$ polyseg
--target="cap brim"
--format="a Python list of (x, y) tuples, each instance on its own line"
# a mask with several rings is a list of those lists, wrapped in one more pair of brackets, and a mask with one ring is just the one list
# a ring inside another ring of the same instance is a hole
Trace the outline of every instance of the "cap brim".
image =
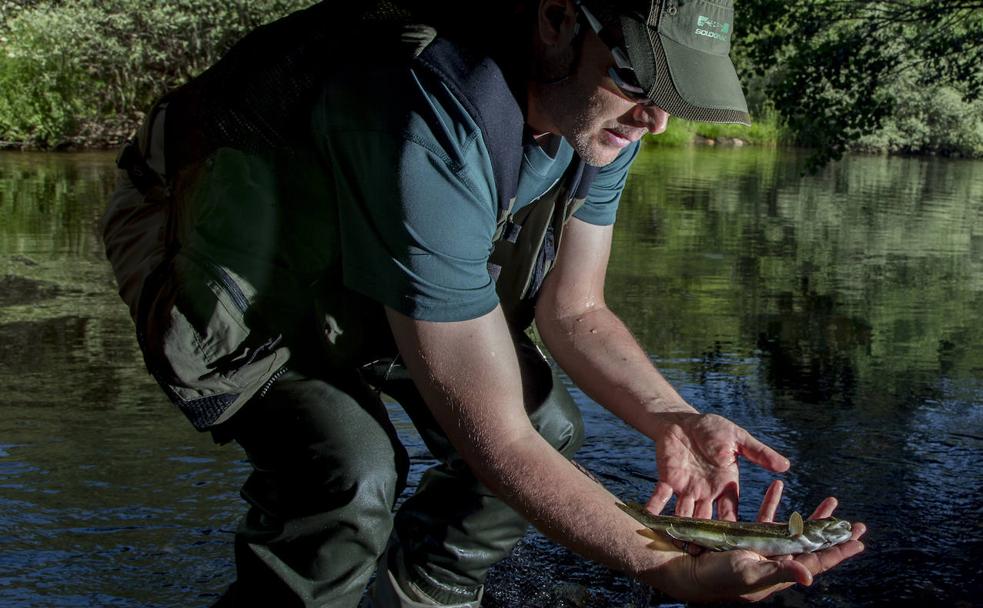
[(646, 87), (648, 97), (658, 106), (671, 114), (685, 119), (705, 122), (751, 124), (746, 101), (735, 69), (726, 51), (720, 51), (717, 43), (717, 52), (707, 52), (681, 43), (652, 26), (627, 17), (622, 17), (622, 25), (629, 57), (641, 83)]
[(747, 105), (737, 73), (729, 57), (705, 53), (692, 49), (660, 34), (657, 39), (661, 42), (669, 69), (669, 74), (674, 88), (681, 98), (694, 108), (695, 120), (705, 120), (699, 117), (708, 113), (727, 112), (737, 113), (726, 122), (737, 122), (750, 124)]

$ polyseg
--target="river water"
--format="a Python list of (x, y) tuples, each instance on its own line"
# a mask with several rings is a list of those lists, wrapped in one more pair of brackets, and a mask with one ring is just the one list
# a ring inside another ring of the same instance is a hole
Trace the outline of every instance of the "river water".
[[(983, 593), (983, 220), (983, 162), (854, 156), (811, 176), (802, 176), (803, 155), (774, 149), (652, 148), (642, 151), (622, 203), (607, 289), (610, 306), (621, 313), (661, 370), (696, 407), (731, 418), (792, 459), (781, 515), (810, 509), (828, 494), (840, 498), (840, 516), (868, 523), (867, 553), (820, 578), (812, 588), (790, 590), (764, 603), (770, 606), (978, 605)], [(0, 607), (121, 606), (190, 607), (213, 603), (233, 578), (232, 537), (243, 507), (236, 494), (249, 469), (237, 447), (216, 447), (173, 410), (147, 376), (94, 228), (114, 180), (111, 154), (48, 155), (4, 153), (0, 163)], [(638, 607), (671, 602), (606, 569), (591, 564), (530, 532), (511, 557), (489, 575), (487, 608)], [(655, 483), (653, 447), (571, 387), (588, 423), (588, 440), (577, 459), (624, 499), (645, 499)], [(747, 465), (742, 468), (742, 518), (751, 518), (770, 476)], [(413, 458), (410, 488), (432, 461), (401, 412), (392, 409)]]

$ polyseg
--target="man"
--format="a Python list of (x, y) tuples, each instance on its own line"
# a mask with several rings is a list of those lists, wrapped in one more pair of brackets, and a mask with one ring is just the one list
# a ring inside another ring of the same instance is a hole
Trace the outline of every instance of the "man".
[[(660, 479), (648, 506), (658, 513), (675, 493), (678, 515), (735, 519), (738, 495), (737, 455), (777, 472), (788, 468), (787, 460), (720, 416), (699, 414), (671, 388), (604, 301), (603, 290), (615, 209), (640, 137), (663, 131), (670, 112), (694, 119), (747, 123), (745, 100), (727, 54), (733, 21), (730, 3), (629, 0), (613, 3), (542, 0), (509, 8), (461, 9), (453, 4), (400, 2), (341, 9), (323, 3), (255, 32), (204, 75), (163, 99), (119, 161), (124, 173), (105, 220), (106, 249), (134, 318), (149, 370), (196, 427), (243, 446), (254, 468), (241, 493), (251, 507), (236, 537), (238, 581), (226, 601), (235, 605), (356, 606), (373, 571), (377, 580), (367, 601), (376, 606), (478, 606), (487, 569), (508, 554), (530, 522), (556, 541), (681, 599), (759, 598), (793, 582), (803, 582), (863, 548), (857, 540), (817, 555), (770, 561), (742, 551), (693, 556), (668, 544), (654, 551), (612, 497), (568, 461), (583, 439), (582, 423), (573, 402), (523, 330), (533, 321), (554, 359), (587, 394), (655, 441)], [(438, 462), (393, 517), (392, 508), (406, 481), (407, 459), (378, 395), (381, 391), (400, 401)], [(772, 490), (761, 507), (768, 518), (778, 499)]]

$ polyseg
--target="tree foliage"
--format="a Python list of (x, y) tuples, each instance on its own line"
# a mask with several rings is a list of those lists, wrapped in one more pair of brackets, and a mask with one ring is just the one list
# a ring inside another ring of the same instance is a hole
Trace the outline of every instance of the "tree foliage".
[[(855, 143), (885, 127), (917, 95), (945, 95), (950, 105), (954, 94), (961, 98), (970, 129), (979, 129), (979, 118), (972, 115), (983, 90), (983, 0), (885, 0), (881, 1), (835, 0), (743, 0), (737, 4), (744, 30), (738, 55), (743, 59), (743, 67), (765, 81), (768, 97), (803, 144), (817, 149), (814, 166), (838, 158)], [(961, 151), (983, 153), (983, 147)], [(932, 113), (927, 113), (922, 119), (931, 121)], [(952, 130), (959, 134), (964, 124)]]
[(217, 0), (117, 0), (27, 1), (0, 3), (0, 92), (0, 139), (30, 141), (47, 147), (72, 139), (117, 140), (138, 122), (141, 112), (158, 96), (206, 68), (246, 32), (268, 21), (313, 3), (309, 0), (244, 0), (236, 2)]
[[(733, 52), (756, 117), (778, 115), (784, 128), (799, 144), (816, 149), (813, 163), (816, 167), (857, 147), (903, 152), (983, 155), (983, 0), (737, 0), (738, 31)], [(115, 143), (129, 132), (155, 97), (205, 69), (249, 29), (311, 4), (314, 0), (57, 0), (0, 0), (0, 140), (28, 142), (44, 147), (70, 143)]]

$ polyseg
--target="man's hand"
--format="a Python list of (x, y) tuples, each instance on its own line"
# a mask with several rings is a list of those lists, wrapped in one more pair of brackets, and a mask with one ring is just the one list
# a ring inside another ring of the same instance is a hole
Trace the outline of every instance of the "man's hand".
[(739, 427), (719, 416), (701, 415), (686, 402), (654, 367), (649, 357), (621, 321), (605, 304), (604, 287), (613, 231), (610, 226), (596, 226), (574, 218), (567, 224), (555, 267), (546, 278), (536, 308), (536, 323), (543, 341), (561, 367), (585, 393), (623, 420), (657, 442), (657, 460), (661, 482), (648, 505), (651, 511), (661, 511), (675, 492), (679, 497), (675, 513), (686, 516), (711, 517), (715, 501), (719, 518), (736, 519), (738, 496), (737, 459), (739, 455), (772, 471), (781, 472), (789, 467), (787, 459), (760, 443)]
[(677, 495), (675, 515), (711, 519), (715, 503), (719, 519), (736, 520), (739, 495), (738, 455), (773, 472), (783, 472), (789, 468), (789, 460), (753, 437), (741, 427), (718, 415), (681, 412), (653, 414), (645, 433), (656, 442), (656, 461), (660, 480), (646, 506), (652, 513), (660, 513), (673, 495)]
[[(852, 538), (845, 543), (818, 552), (768, 558), (749, 551), (703, 552), (693, 555), (682, 552), (660, 568), (657, 586), (677, 599), (698, 602), (740, 598), (747, 601), (758, 601), (795, 584), (810, 585), (815, 577), (865, 549), (860, 539), (867, 529), (863, 523), (854, 523)], [(782, 494), (782, 483), (776, 480), (768, 489), (759, 512), (758, 521), (772, 521)], [(837, 505), (836, 498), (826, 498), (809, 518), (818, 519), (831, 516)]]

